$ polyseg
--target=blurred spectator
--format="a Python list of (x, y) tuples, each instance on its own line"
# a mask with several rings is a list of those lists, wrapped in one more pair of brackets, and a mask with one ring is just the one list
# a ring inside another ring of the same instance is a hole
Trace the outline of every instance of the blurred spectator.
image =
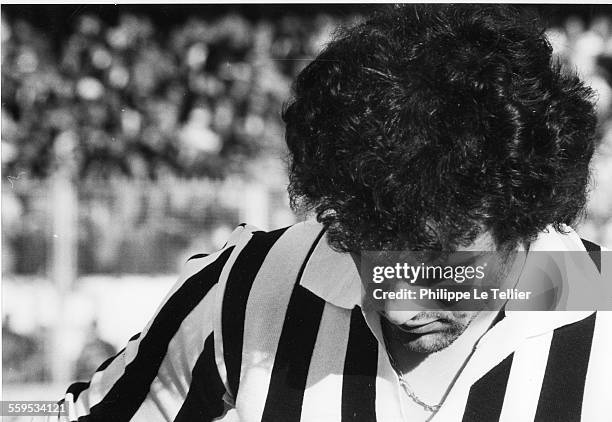
[(2, 353), (3, 383), (30, 382), (41, 381), (45, 379), (45, 374), (42, 341), (45, 339), (38, 336), (28, 336), (15, 332), (12, 327), (9, 316), (3, 316), (2, 325)]
[(86, 337), (85, 344), (82, 349), (76, 362), (74, 379), (79, 380), (88, 380), (101, 364), (103, 362), (115, 354), (116, 352), (115, 348), (109, 343), (100, 338), (96, 321), (93, 321), (90, 325)]

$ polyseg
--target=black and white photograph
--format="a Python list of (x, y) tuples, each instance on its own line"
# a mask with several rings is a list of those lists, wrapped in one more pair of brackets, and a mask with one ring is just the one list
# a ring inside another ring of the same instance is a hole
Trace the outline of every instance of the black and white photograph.
[(1, 272), (2, 357), (0, 421), (22, 422), (610, 422), (612, 416), (612, 4), (526, 3), (68, 3), (62, 4), (2, 2), (1, 13)]

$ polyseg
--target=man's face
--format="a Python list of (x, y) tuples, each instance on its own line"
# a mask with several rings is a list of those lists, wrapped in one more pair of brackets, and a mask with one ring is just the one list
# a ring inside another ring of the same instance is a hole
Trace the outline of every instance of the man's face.
[[(462, 310), (460, 302), (453, 310), (446, 304), (440, 304), (440, 309), (430, 309), (422, 311), (405, 310), (399, 309), (390, 301), (386, 301), (381, 309), (378, 303), (378, 312), (391, 324), (386, 324), (386, 330), (408, 350), (419, 353), (432, 353), (448, 347), (460, 336), (477, 317), (491, 310)], [(492, 278), (487, 281), (501, 287), (508, 287), (508, 282), (513, 283), (520, 273), (524, 260), (516, 259), (519, 255), (524, 258), (525, 254), (506, 254), (502, 260), (500, 253), (499, 261), (495, 263), (488, 261), (488, 265), (496, 265), (495, 270), (491, 272)], [(491, 236), (485, 232), (467, 247), (458, 248), (458, 251), (496, 251), (495, 244)]]

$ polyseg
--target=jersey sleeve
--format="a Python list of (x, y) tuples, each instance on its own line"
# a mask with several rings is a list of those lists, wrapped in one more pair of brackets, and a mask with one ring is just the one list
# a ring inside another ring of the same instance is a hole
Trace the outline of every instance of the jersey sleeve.
[(119, 353), (102, 364), (88, 382), (74, 383), (69, 387), (62, 400), (64, 413), (46, 420), (51, 421), (202, 421), (213, 420), (225, 414), (231, 407), (228, 403), (227, 389), (220, 370), (223, 366), (222, 358), (215, 350), (215, 337), (220, 335), (216, 323), (220, 317), (222, 298), (222, 279), (226, 277), (240, 248), (246, 244), (255, 228), (251, 226), (241, 225), (233, 233), (224, 247), (213, 254), (198, 254), (188, 260), (178, 281), (172, 288), (142, 332), (131, 338)]

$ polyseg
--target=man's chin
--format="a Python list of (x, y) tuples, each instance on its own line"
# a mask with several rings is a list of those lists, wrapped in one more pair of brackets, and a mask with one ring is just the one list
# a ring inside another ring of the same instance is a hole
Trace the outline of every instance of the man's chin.
[(455, 341), (457, 337), (447, 332), (436, 332), (432, 333), (429, 333), (412, 336), (402, 339), (402, 343), (406, 350), (416, 353), (421, 353), (425, 354), (438, 352), (451, 345)]

